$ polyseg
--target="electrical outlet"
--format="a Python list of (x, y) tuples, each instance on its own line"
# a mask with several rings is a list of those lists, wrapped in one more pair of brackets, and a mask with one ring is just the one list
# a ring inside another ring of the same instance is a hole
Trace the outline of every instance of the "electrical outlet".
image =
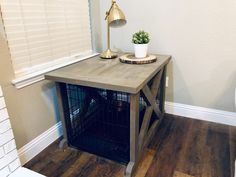
[(169, 85), (169, 77), (167, 75), (166, 80), (166, 87), (170, 86)]

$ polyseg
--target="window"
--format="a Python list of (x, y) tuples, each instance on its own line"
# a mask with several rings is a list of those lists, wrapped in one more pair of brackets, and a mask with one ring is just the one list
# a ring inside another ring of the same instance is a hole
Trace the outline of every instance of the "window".
[(0, 4), (3, 22), (7, 38), (11, 56), (11, 58), (16, 78), (24, 77), (44, 70), (48, 70), (48, 68), (58, 66), (65, 62), (71, 62), (76, 61), (76, 57), (85, 56), (92, 53), (89, 7), (88, 0), (0, 0)]

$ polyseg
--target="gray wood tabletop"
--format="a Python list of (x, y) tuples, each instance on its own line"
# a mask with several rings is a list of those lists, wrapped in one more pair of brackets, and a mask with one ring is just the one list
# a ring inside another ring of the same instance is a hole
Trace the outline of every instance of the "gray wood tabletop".
[(168, 63), (172, 56), (166, 55), (157, 55), (157, 62), (150, 64), (139, 65), (125, 64), (120, 62), (118, 58), (117, 59), (107, 60), (101, 59), (97, 56), (88, 59), (56, 70), (46, 74), (45, 78), (52, 81), (72, 84), (91, 87), (106, 89), (125, 92), (134, 94), (138, 93), (149, 80), (155, 76), (157, 72), (159, 72), (162, 67)]

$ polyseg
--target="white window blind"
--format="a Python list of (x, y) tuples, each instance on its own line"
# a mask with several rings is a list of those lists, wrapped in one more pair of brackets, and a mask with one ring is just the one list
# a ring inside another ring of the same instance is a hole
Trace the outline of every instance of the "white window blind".
[(16, 77), (20, 77), (30, 73), (42, 69), (58, 64), (64, 61), (73, 60), (73, 56), (75, 56), (91, 52), (92, 50), (89, 11), (89, 5), (88, 0), (0, 0), (1, 13), (10, 50), (12, 62)]

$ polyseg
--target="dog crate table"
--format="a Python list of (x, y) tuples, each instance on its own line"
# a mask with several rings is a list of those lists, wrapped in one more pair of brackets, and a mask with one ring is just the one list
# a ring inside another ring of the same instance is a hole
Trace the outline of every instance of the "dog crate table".
[(57, 90), (58, 102), (63, 130), (63, 142), (67, 142), (71, 146), (109, 158), (116, 161), (125, 163), (127, 167), (125, 172), (125, 176), (133, 176), (136, 168), (145, 148), (152, 138), (157, 128), (164, 116), (165, 88), (166, 71), (167, 65), (172, 56), (164, 55), (157, 55), (157, 62), (143, 65), (134, 65), (121, 63), (119, 59), (107, 60), (102, 60), (97, 56), (53, 71), (45, 75), (45, 79), (55, 81)]

